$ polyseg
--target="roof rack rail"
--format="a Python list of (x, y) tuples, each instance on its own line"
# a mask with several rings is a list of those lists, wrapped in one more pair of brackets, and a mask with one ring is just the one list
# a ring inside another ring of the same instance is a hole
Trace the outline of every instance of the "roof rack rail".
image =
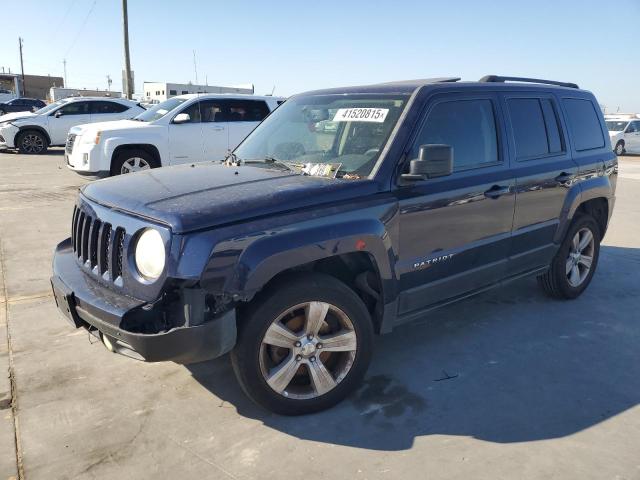
[(578, 89), (580, 87), (574, 83), (540, 79), (521, 77), (498, 76), (496, 75), (488, 75), (481, 78), (478, 82), (499, 83), (503, 83), (509, 81), (520, 82), (533, 83), (546, 84)]

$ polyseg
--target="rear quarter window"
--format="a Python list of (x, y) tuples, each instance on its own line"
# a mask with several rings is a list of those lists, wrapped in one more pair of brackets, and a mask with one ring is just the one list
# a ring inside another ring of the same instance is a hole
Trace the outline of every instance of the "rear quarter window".
[(583, 99), (576, 99), (564, 98), (563, 103), (568, 119), (569, 127), (575, 148), (578, 151), (590, 150), (604, 147), (605, 142), (598, 115), (593, 103), (589, 100)]

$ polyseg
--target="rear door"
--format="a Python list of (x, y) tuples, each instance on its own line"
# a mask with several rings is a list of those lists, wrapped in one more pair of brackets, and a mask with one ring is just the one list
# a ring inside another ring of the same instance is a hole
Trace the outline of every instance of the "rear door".
[(557, 100), (552, 93), (546, 93), (536, 92), (509, 93), (501, 96), (505, 113), (510, 150), (515, 161), (513, 163), (517, 184), (513, 236), (510, 252), (509, 270), (510, 274), (518, 274), (548, 265), (555, 252), (554, 237), (558, 228), (560, 216), (568, 191), (578, 172), (578, 166), (573, 160), (565, 138), (563, 125)]
[(210, 99), (201, 101), (202, 128), (203, 142), (206, 160), (223, 160), (228, 151), (229, 147), (229, 100), (221, 99)]
[(425, 180), (398, 186), (394, 192), (398, 199), (400, 208), (398, 269), (401, 289), (398, 313), (401, 321), (408, 320), (427, 307), (484, 287), (500, 280), (504, 275), (510, 241), (515, 202), (515, 178), (510, 168), (504, 136), (504, 128), (497, 96), (493, 93), (480, 92), (465, 94), (454, 93), (434, 98), (427, 107), (407, 155), (408, 159), (417, 158), (420, 146), (426, 144), (447, 144), (454, 148), (454, 172), (450, 176)]
[(201, 118), (200, 101), (196, 101), (175, 114), (174, 118), (180, 113), (187, 113), (190, 117), (190, 121), (183, 123), (176, 124), (172, 122), (169, 124), (168, 129), (170, 164), (174, 165), (177, 164), (203, 161), (205, 159)]
[(130, 108), (123, 104), (112, 101), (91, 101), (90, 105), (91, 123), (107, 121), (118, 120), (126, 116), (125, 112), (130, 109)]
[(229, 102), (229, 149), (234, 149), (270, 112), (269, 108), (264, 100), (230, 99)]
[(91, 118), (89, 110), (90, 101), (74, 101), (66, 104), (49, 115), (48, 119), (49, 133), (52, 145), (61, 145), (65, 144), (68, 131), (71, 127), (79, 125), (86, 124), (91, 122)]

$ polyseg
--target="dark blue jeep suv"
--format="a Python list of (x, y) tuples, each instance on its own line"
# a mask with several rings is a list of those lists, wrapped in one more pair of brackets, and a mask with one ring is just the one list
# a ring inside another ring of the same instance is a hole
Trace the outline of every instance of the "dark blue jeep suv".
[(435, 314), (434, 309), (521, 276), (536, 275), (542, 288), (556, 298), (575, 299), (587, 288), (597, 267), (599, 250), (613, 206), (618, 164), (595, 96), (574, 84), (534, 79), (488, 76), (477, 82), (460, 82), (457, 78), (429, 79), (315, 91), (293, 96), (266, 118), (225, 161), (163, 168), (90, 183), (81, 189), (72, 217), (71, 236), (56, 247), (52, 283), (57, 305), (74, 326), (90, 330), (112, 351), (145, 361), (195, 362), (229, 353), (242, 389), (257, 403), (273, 411), (293, 415), (322, 410), (340, 401), (359, 385), (370, 361), (374, 334), (390, 333), (396, 325)]

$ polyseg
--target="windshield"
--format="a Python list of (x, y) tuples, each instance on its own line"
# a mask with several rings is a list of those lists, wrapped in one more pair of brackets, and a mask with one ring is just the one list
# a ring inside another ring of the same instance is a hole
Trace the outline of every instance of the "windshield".
[(42, 108), (35, 111), (34, 113), (37, 114), (46, 114), (54, 110), (60, 106), (66, 103), (68, 103), (69, 99), (61, 99)]
[(170, 112), (175, 109), (183, 103), (187, 101), (187, 99), (183, 98), (174, 97), (151, 107), (149, 109), (135, 117), (134, 116), (134, 120), (146, 122), (151, 122), (159, 119), (163, 117)]
[(623, 131), (628, 123), (628, 121), (605, 121), (608, 131)]
[(408, 95), (355, 94), (351, 95), (312, 95), (292, 98), (280, 106), (256, 128), (234, 152), (240, 161), (266, 160), (268, 164), (276, 161), (300, 168), (308, 173), (334, 177), (361, 178), (368, 176), (373, 168), (408, 100)]

